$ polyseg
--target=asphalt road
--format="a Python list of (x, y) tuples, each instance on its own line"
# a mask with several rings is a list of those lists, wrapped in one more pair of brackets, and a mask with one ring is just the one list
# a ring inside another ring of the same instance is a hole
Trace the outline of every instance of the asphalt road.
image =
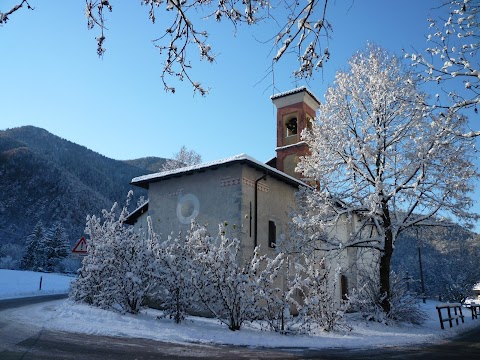
[(330, 350), (326, 353), (321, 354), (315, 351), (310, 352), (304, 350), (302, 359), (323, 359), (327, 360), (334, 359), (354, 359), (358, 360), (387, 359), (409, 359), (438, 360), (465, 359), (469, 360), (480, 359), (480, 319), (479, 325), (475, 328), (465, 333), (460, 336), (440, 344), (429, 346), (401, 347), (397, 348), (358, 350), (353, 349), (349, 350)]
[(43, 302), (67, 298), (69, 294), (58, 294), (56, 295), (47, 295), (43, 296), (27, 297), (15, 299), (0, 300), (0, 311), (7, 309), (12, 308), (20, 307)]
[(0, 301), (0, 360), (17, 360), (98, 359), (138, 360), (155, 359), (312, 359), (326, 360), (335, 359), (418, 359), (426, 360), (459, 359), (480, 359), (480, 319), (478, 327), (449, 342), (432, 346), (425, 346), (363, 350), (353, 349), (336, 349), (312, 350), (255, 348), (196, 344), (187, 344), (169, 343), (143, 339), (119, 338), (51, 331), (38, 327), (22, 324), (8, 323), (2, 320), (1, 311), (8, 308), (22, 306), (53, 299), (48, 297), (34, 298)]

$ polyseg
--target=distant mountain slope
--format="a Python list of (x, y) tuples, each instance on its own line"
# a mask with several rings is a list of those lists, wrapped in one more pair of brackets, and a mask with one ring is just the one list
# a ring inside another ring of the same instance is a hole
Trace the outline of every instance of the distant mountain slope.
[(155, 157), (143, 157), (145, 158), (141, 158), (132, 160), (125, 160), (124, 162), (128, 164), (145, 170), (152, 173), (160, 172), (163, 165), (166, 163), (167, 159), (163, 158)]
[(152, 171), (143, 167), (141, 161), (134, 165), (126, 162), (110, 159), (86, 148), (56, 136), (42, 129), (29, 126), (0, 131), (0, 244), (6, 242), (22, 243), (32, 230), (38, 220), (42, 220), (45, 226), (49, 227), (54, 221), (61, 221), (73, 241), (83, 235), (86, 214), (99, 214), (103, 208), (110, 208), (115, 201), (123, 203), (129, 190), (133, 189), (137, 198), (147, 193), (142, 189), (134, 188), (129, 183), (132, 178)]
[(471, 290), (472, 286), (480, 280), (480, 268), (477, 263), (480, 256), (480, 235), (470, 231), (458, 225), (448, 226), (449, 227), (436, 226), (419, 229), (410, 229), (400, 235), (395, 244), (395, 249), (392, 259), (392, 270), (396, 273), (411, 279), (410, 288), (418, 293), (422, 293), (421, 282), (420, 264), (422, 264), (422, 269), (426, 294), (430, 297), (444, 296), (446, 300), (456, 300), (452, 297), (456, 292), (468, 296), (468, 290)]

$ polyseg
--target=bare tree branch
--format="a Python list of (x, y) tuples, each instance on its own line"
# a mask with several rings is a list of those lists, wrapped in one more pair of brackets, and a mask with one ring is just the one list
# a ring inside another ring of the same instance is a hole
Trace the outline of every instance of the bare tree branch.
[[(236, 32), (240, 23), (249, 26), (272, 22), (277, 29), (272, 31), (274, 35), (270, 39), (273, 48), (278, 50), (272, 58), (274, 64), (287, 55), (295, 56), (300, 66), (292, 72), (294, 76), (301, 79), (308, 79), (330, 59), (330, 52), (324, 42), (329, 40), (332, 27), (327, 18), (327, 8), (330, 0), (141, 0), (141, 5), (147, 6), (149, 20), (155, 24), (158, 20), (157, 12), (162, 11), (162, 22), (171, 24), (152, 41), (164, 59), (161, 76), (165, 91), (174, 93), (176, 88), (170, 85), (171, 78), (181, 81), (185, 80), (192, 85), (194, 92), (199, 92), (203, 97), (209, 90), (192, 77), (192, 50), (198, 54), (198, 58), (212, 64), (217, 58), (211, 46), (208, 42), (210, 33), (199, 27), (201, 21), (209, 20), (219, 22), (225, 19), (229, 21)], [(113, 8), (110, 0), (85, 0), (85, 12), (88, 30), (99, 28), (99, 34), (95, 38), (97, 42), (97, 55), (102, 58), (106, 52), (105, 44), (107, 28), (105, 27), (107, 14), (112, 12)], [(8, 11), (0, 14), (0, 25), (7, 22), (9, 15), (17, 11), (25, 5), (33, 10), (27, 0), (18, 0), (18, 4)]]
[(19, 4), (15, 5), (8, 11), (4, 13), (0, 12), (0, 26), (4, 24), (9, 20), (9, 16), (15, 12), (19, 10), (25, 5), (27, 6), (27, 9), (32, 10), (34, 10), (34, 8), (30, 6), (30, 5), (27, 0), (22, 0)]
[[(441, 116), (452, 117), (456, 112), (466, 109), (472, 109), (476, 114), (480, 105), (480, 0), (447, 0), (435, 10), (437, 16), (428, 19), (430, 32), (426, 41), (431, 45), (422, 52), (414, 50), (412, 54), (405, 54), (405, 58), (410, 58), (413, 66), (422, 70), (418, 74), (419, 78), (426, 82), (436, 83), (441, 89), (436, 96), (436, 102), (428, 105)], [(456, 135), (466, 137), (473, 137), (480, 136), (480, 131), (471, 131)]]

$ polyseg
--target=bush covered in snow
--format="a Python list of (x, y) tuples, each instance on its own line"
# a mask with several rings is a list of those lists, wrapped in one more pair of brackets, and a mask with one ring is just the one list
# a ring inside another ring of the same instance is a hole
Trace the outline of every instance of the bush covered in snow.
[(365, 277), (363, 287), (359, 289), (355, 289), (349, 298), (353, 310), (360, 312), (365, 319), (382, 323), (387, 324), (395, 322), (405, 322), (420, 325), (427, 319), (427, 315), (421, 310), (418, 298), (415, 293), (411, 292), (408, 288), (407, 284), (408, 278), (392, 272), (391, 277), (390, 311), (385, 313), (381, 305), (385, 295), (380, 292), (380, 285), (378, 280), (374, 277)]
[(74, 300), (83, 302), (106, 309), (115, 309), (122, 312), (138, 313), (151, 286), (150, 277), (152, 266), (152, 249), (151, 234), (139, 233), (134, 232), (133, 228), (125, 226), (124, 222), (128, 214), (127, 209), (131, 194), (117, 218), (117, 204), (115, 203), (110, 211), (103, 210), (103, 219), (88, 215), (86, 232), (89, 237), (88, 244), (88, 252), (82, 262), (82, 266), (79, 272), (78, 277), (72, 284), (70, 295)]
[(410, 296), (400, 278), (392, 277), (391, 311), (386, 315), (382, 310), (378, 281), (369, 280), (347, 300), (335, 300), (336, 288), (340, 269), (336, 269), (333, 277), (324, 259), (315, 257), (315, 253), (290, 255), (280, 252), (273, 259), (261, 254), (258, 246), (251, 255), (243, 253), (240, 242), (227, 236), (228, 228), (226, 224), (219, 224), (219, 234), (211, 236), (205, 227), (192, 222), (190, 230), (183, 236), (170, 236), (164, 241), (153, 231), (151, 219), (147, 218), (147, 229), (136, 230), (124, 224), (127, 214), (128, 199), (126, 205), (120, 210), (115, 203), (110, 211), (104, 210), (102, 218), (91, 216), (87, 217), (88, 252), (83, 261), (77, 279), (73, 282), (70, 297), (75, 300), (105, 309), (134, 314), (138, 313), (147, 298), (160, 305), (164, 315), (179, 324), (193, 311), (207, 313), (226, 325), (231, 331), (240, 330), (245, 323), (258, 321), (264, 328), (284, 334), (305, 333), (350, 329), (344, 321), (344, 315), (351, 305), (369, 319), (384, 322), (395, 320), (420, 323), (424, 318), (414, 298)]

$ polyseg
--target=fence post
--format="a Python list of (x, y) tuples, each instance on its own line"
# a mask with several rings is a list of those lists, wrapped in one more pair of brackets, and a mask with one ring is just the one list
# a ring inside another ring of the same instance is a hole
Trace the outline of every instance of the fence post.
[(43, 278), (41, 275), (40, 280), (39, 289), (41, 292), (42, 288), (42, 282)]
[[(453, 326), (452, 321), (452, 317), (450, 307), (447, 307), (448, 313), (449, 322), (450, 328)], [(457, 322), (458, 324), (458, 319)]]
[(442, 331), (443, 329), (444, 331), (444, 326), (442, 317), (441, 308), (439, 308), (437, 307), (439, 318)]

